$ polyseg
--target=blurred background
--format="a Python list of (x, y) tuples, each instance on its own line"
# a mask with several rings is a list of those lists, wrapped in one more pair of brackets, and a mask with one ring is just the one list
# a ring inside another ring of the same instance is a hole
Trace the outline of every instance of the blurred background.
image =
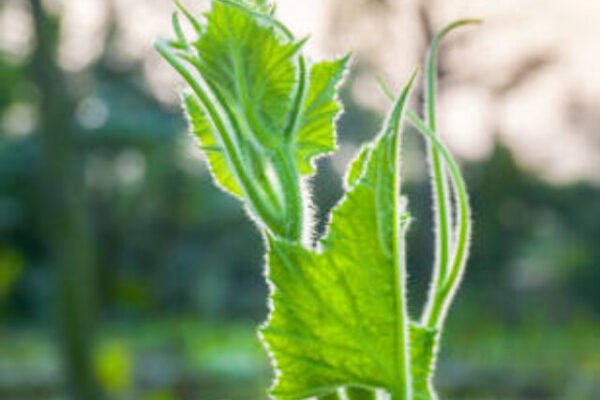
[[(177, 97), (182, 82), (151, 48), (159, 35), (170, 35), (171, 0), (0, 0), (0, 400), (98, 400), (261, 399), (272, 374), (253, 329), (266, 317), (262, 242), (238, 203), (217, 190), (187, 136)], [(313, 183), (321, 231), (325, 216), (341, 195), (340, 175), (359, 145), (374, 136), (388, 105), (374, 78), (379, 75), (398, 90), (414, 66), (421, 64), (429, 39), (440, 27), (459, 17), (483, 17), (485, 25), (463, 29), (444, 42), (440, 56), (439, 125), (444, 137), (463, 164), (472, 197), (476, 229), (468, 273), (449, 320), (440, 361), (437, 385), (443, 399), (583, 400), (600, 398), (600, 93), (600, 2), (589, 0), (507, 0), (493, 2), (474, 0), (279, 0), (279, 16), (299, 34), (313, 33), (306, 51), (316, 60), (354, 51), (354, 66), (342, 91), (346, 111), (340, 122), (340, 154), (322, 161)], [(406, 134), (406, 190), (416, 219), (410, 237), (410, 281), (414, 315), (421, 310), (432, 261), (431, 207), (423, 145), (417, 134)], [(186, 0), (184, 4), (199, 13), (209, 1)]]

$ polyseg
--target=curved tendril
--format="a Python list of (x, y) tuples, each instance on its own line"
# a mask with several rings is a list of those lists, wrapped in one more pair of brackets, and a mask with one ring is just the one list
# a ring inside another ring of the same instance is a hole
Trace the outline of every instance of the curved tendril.
[[(450, 304), (459, 281), (466, 261), (468, 236), (464, 236), (464, 222), (462, 210), (459, 210), (459, 219), (455, 235), (451, 235), (452, 204), (448, 193), (446, 172), (440, 160), (441, 150), (433, 141), (428, 141), (432, 172), (432, 183), (436, 208), (436, 258), (430, 290), (421, 321), (426, 325), (434, 327), (441, 326), (444, 318), (445, 310)], [(426, 84), (424, 110), (426, 122), (421, 121), (419, 117), (409, 110), (407, 114), (408, 119), (421, 131), (426, 128), (431, 135), (436, 136), (435, 103), (436, 77), (436, 64), (437, 52), (441, 39), (456, 28), (469, 24), (479, 24), (482, 20), (474, 19), (463, 19), (448, 25), (435, 36), (429, 48), (426, 72), (427, 77)], [(378, 82), (386, 95), (390, 97), (391, 91), (379, 77)], [(451, 262), (449, 259), (449, 251), (453, 237), (457, 241)], [(460, 199), (460, 193), (455, 189), (455, 196)], [(420, 122), (419, 126), (414, 124)]]
[[(451, 195), (447, 185), (447, 172), (440, 159), (441, 150), (435, 146), (430, 145), (428, 149), (431, 158), (432, 170), (432, 183), (436, 208), (436, 259), (433, 272), (432, 283), (423, 315), (423, 322), (430, 326), (440, 326), (445, 312), (440, 304), (447, 303), (446, 297), (450, 297), (448, 284), (457, 279), (457, 270), (461, 270), (460, 264), (464, 254), (466, 259), (466, 244), (468, 237), (464, 237), (464, 230), (465, 222), (460, 203), (456, 231), (452, 236), (452, 208)], [(424, 107), (425, 125), (433, 135), (436, 135), (436, 104), (435, 97), (436, 93), (437, 73), (436, 69), (438, 48), (441, 41), (447, 34), (464, 25), (481, 23), (476, 19), (462, 19), (454, 22), (446, 26), (433, 38), (428, 51), (426, 67), (426, 82)], [(449, 254), (453, 240), (455, 246), (451, 260)], [(455, 188), (455, 193), (458, 200), (460, 202), (460, 194)]]
[[(440, 152), (428, 142), (428, 152), (431, 165), (431, 183), (435, 207), (435, 256), (432, 281), (428, 298), (423, 315), (423, 322), (429, 322), (434, 312), (435, 299), (439, 296), (439, 291), (448, 277), (448, 269), (450, 265), (449, 254), (455, 238), (452, 233), (453, 205), (451, 199), (451, 194), (448, 188), (447, 172), (440, 159)], [(441, 41), (448, 33), (461, 26), (473, 22), (472, 20), (461, 20), (448, 25), (434, 36), (427, 52), (425, 94), (425, 98), (423, 110), (426, 125), (435, 135), (436, 131), (436, 104), (435, 100), (437, 81), (437, 71), (436, 67), (438, 50)]]

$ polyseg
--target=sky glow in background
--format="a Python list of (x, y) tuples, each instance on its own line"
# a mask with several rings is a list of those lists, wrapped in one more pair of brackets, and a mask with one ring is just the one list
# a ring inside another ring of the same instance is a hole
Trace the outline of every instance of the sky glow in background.
[[(507, 0), (493, 2), (476, 0), (437, 1), (395, 0), (278, 0), (278, 15), (299, 36), (312, 35), (306, 49), (314, 59), (329, 58), (353, 50), (355, 66), (361, 66), (350, 91), (361, 105), (383, 112), (389, 104), (377, 87), (375, 76), (381, 75), (396, 89), (400, 88), (410, 72), (423, 58), (427, 37), (422, 23), (424, 15), (434, 30), (457, 18), (471, 17), (484, 18), (482, 27), (464, 28), (446, 41), (440, 55), (444, 76), (439, 89), (439, 126), (444, 138), (460, 157), (473, 160), (487, 157), (497, 139), (509, 147), (522, 165), (550, 181), (562, 183), (584, 180), (600, 183), (600, 29), (600, 2), (588, 0)], [(140, 61), (150, 90), (164, 103), (177, 108), (178, 97), (177, 90), (182, 84), (174, 71), (161, 60), (151, 47), (155, 37), (171, 35), (170, 16), (175, 7), (170, 0), (45, 0), (46, 7), (64, 17), (58, 58), (61, 67), (74, 74), (82, 74), (104, 51), (104, 37), (113, 28), (119, 36), (118, 46), (109, 50), (114, 66), (128, 66)], [(5, 0), (6, 8), (0, 15), (0, 48), (13, 56), (16, 63), (25, 61), (35, 40), (28, 11), (20, 0)], [(31, 105), (20, 104), (1, 116), (0, 122), (14, 126), (25, 133), (35, 125), (35, 113)], [(207, 1), (185, 0), (184, 4), (197, 13), (206, 8)], [(33, 123), (17, 125), (19, 115), (29, 115)], [(117, 15), (117, 26), (107, 26), (107, 16)]]

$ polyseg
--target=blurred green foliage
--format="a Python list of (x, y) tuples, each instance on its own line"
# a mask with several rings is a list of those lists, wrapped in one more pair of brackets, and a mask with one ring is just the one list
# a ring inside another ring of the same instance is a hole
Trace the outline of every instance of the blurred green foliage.
[(3, 303), (11, 292), (14, 284), (18, 279), (22, 271), (24, 262), (20, 253), (13, 248), (0, 248), (0, 303)]
[[(35, 65), (36, 52), (56, 49), (57, 35), (48, 35), (45, 49), (36, 48), (25, 58), (0, 51), (0, 399), (60, 399), (66, 396), (65, 352), (59, 350), (66, 331), (58, 324), (60, 279), (52, 244), (60, 240), (62, 252), (80, 252), (78, 231), (90, 236), (82, 259), (90, 258), (90, 286), (82, 286), (93, 293), (93, 331), (98, 335), (90, 371), (110, 398), (159, 400), (217, 398), (245, 399), (262, 397), (269, 378), (268, 368), (252, 327), (266, 316), (260, 239), (236, 202), (211, 186), (204, 164), (189, 154), (190, 143), (179, 112), (157, 101), (140, 78), (140, 64), (115, 67), (110, 50), (118, 34), (106, 36), (106, 51), (92, 66), (80, 72), (68, 72), (56, 67), (52, 75), (46, 75), (48, 66)], [(499, 144), (489, 158), (465, 166), (474, 210), (476, 235), (465, 283), (450, 323), (439, 379), (440, 391), (461, 399), (590, 399), (599, 397), (600, 273), (600, 188), (584, 182), (560, 186), (549, 185), (517, 166), (509, 151)], [(420, 147), (415, 135), (407, 135), (408, 168), (413, 171), (406, 187), (415, 221), (410, 237), (411, 292), (424, 299), (431, 261), (429, 184), (419, 172), (423, 166), (410, 155)], [(380, 117), (359, 107), (345, 89), (346, 113), (339, 123), (343, 145), (356, 145), (374, 135)], [(341, 194), (340, 180), (331, 160), (322, 160), (315, 178), (317, 214), (324, 228), (324, 216)], [(82, 206), (79, 230), (48, 230), (49, 218), (57, 214), (55, 193), (69, 193), (72, 171), (78, 182), (75, 201)], [(68, 139), (68, 151), (53, 161), (69, 171), (64, 177), (48, 168), (47, 152), (53, 138), (59, 150)], [(58, 76), (65, 84), (58, 97), (43, 101), (45, 80)], [(47, 130), (53, 120), (73, 131), (68, 137)], [(41, 106), (57, 102), (70, 106), (53, 116)], [(49, 30), (60, 22), (50, 15), (40, 14)]]
[(133, 385), (133, 366), (132, 355), (128, 347), (119, 341), (115, 340), (107, 343), (104, 343), (98, 348), (95, 363), (95, 368), (100, 382), (107, 392), (114, 395), (118, 395), (130, 391)]

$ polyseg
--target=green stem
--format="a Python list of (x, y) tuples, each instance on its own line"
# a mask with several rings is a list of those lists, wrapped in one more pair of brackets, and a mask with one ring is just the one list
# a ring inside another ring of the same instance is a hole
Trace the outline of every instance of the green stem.
[(305, 57), (301, 55), (299, 58), (299, 77), (298, 90), (295, 98), (290, 120), (285, 130), (285, 138), (292, 144), (296, 139), (300, 117), (302, 113), (302, 105), (304, 102), (306, 96), (307, 76), (307, 70)]
[(306, 59), (300, 54), (299, 61), (299, 80), (298, 87), (294, 102), (294, 107), (291, 113), (291, 118), (285, 130), (286, 146), (287, 151), (279, 150), (277, 156), (281, 169), (282, 186), (285, 193), (286, 205), (286, 219), (289, 223), (289, 239), (295, 241), (301, 241), (305, 227), (304, 212), (304, 198), (302, 192), (301, 179), (297, 164), (289, 146), (295, 142), (301, 113), (301, 108), (306, 96), (307, 76)]
[(407, 307), (406, 272), (406, 240), (405, 227), (401, 222), (403, 210), (400, 198), (401, 172), (401, 137), (400, 132), (405, 106), (418, 71), (415, 71), (398, 99), (395, 103), (395, 107), (391, 114), (390, 120), (393, 133), (394, 163), (393, 208), (394, 206), (393, 239), (394, 285), (396, 289), (396, 346), (395, 350), (396, 356), (396, 376), (400, 379), (396, 384), (396, 389), (391, 392), (391, 400), (412, 400), (412, 377), (410, 365), (410, 354), (409, 317)]
[[(301, 112), (302, 105), (306, 97), (307, 85), (307, 71), (306, 60), (304, 56), (300, 54), (299, 58), (298, 85), (290, 120), (285, 130), (284, 136), (286, 139), (285, 150), (279, 150), (277, 156), (279, 163), (275, 163), (282, 167), (280, 174), (282, 181), (282, 186), (285, 193), (286, 205), (286, 221), (288, 221), (288, 239), (295, 241), (301, 242), (306, 223), (304, 213), (304, 198), (301, 185), (301, 177), (293, 153), (290, 146), (295, 143)], [(287, 29), (283, 32), (290, 40), (294, 39), (293, 35)]]
[(285, 232), (284, 237), (290, 241), (301, 242), (304, 225), (304, 214), (302, 189), (300, 185), (301, 180), (298, 169), (291, 152), (284, 149), (278, 149), (275, 154), (276, 162), (273, 164), (279, 167), (278, 175), (281, 180), (281, 186), (284, 193), (285, 205)]

